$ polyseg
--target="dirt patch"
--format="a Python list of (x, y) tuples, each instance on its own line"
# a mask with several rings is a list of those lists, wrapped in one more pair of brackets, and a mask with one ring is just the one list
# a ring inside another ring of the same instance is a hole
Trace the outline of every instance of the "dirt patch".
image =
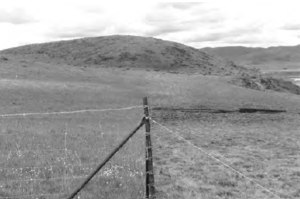
[(256, 112), (270, 114), (281, 113), (288, 112), (285, 110), (279, 110), (265, 109), (261, 109), (245, 108), (240, 108), (239, 111), (241, 113), (258, 113)]
[(255, 123), (256, 124), (262, 124), (268, 122), (272, 122), (276, 121), (279, 122), (283, 122), (283, 119), (288, 112), (284, 110), (263, 109), (247, 108), (240, 108), (232, 110), (228, 109), (227, 110), (223, 109), (187, 109), (173, 108), (162, 107), (153, 109), (151, 113), (153, 118), (157, 120), (161, 121), (165, 123), (170, 123), (176, 125), (183, 121), (195, 122), (200, 123), (208, 123), (212, 124), (217, 123), (224, 123), (224, 121), (236, 125), (247, 125)]

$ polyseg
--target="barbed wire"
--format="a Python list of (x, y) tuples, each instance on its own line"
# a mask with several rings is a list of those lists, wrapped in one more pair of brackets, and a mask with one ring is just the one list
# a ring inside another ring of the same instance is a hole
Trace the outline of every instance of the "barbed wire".
[(266, 188), (257, 182), (243, 174), (227, 164), (222, 161), (218, 158), (217, 158), (206, 151), (200, 147), (197, 146), (184, 138), (177, 133), (168, 128), (156, 121), (151, 118), (150, 119), (151, 121), (165, 129), (169, 132), (173, 134), (190, 145), (199, 150), (216, 161), (221, 163), (224, 166), (228, 168), (234, 172), (238, 174), (251, 182), (269, 193), (277, 198), (281, 199), (282, 198), (270, 190)]
[(112, 111), (116, 111), (127, 110), (137, 108), (141, 108), (144, 106), (133, 106), (129, 107), (117, 108), (97, 109), (87, 109), (71, 111), (67, 111), (53, 112), (43, 112), (37, 113), (39, 112), (31, 113), (25, 113), (7, 114), (0, 114), (0, 117), (6, 117), (23, 116), (27, 116), (44, 115), (52, 115), (69, 114), (79, 113), (90, 112), (99, 112)]

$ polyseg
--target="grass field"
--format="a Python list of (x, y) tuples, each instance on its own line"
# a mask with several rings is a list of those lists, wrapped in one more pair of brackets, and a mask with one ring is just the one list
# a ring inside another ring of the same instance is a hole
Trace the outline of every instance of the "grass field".
[[(17, 64), (10, 63), (1, 67), (0, 114), (12, 113), (66, 111), (85, 109), (95, 109), (116, 108), (141, 105), (143, 96), (148, 96), (151, 107), (165, 107), (167, 110), (150, 110), (154, 120), (177, 132), (183, 137), (241, 172), (283, 198), (299, 198), (299, 157), (296, 153), (299, 149), (298, 123), (299, 117), (299, 96), (286, 93), (279, 93), (271, 91), (258, 91), (239, 87), (227, 83), (229, 77), (173, 74), (135, 70), (82, 68), (47, 64), (28, 64), (25, 68)], [(118, 143), (141, 119), (143, 111), (140, 109), (64, 115), (17, 117), (0, 117), (1, 126), (0, 143), (1, 151), (0, 160), (1, 174), (0, 197), (5, 198), (63, 198), (81, 182), (84, 178)], [(154, 150), (155, 179), (159, 198), (276, 198), (250, 182), (164, 129), (152, 123), (152, 130)], [(135, 136), (80, 194), (78, 198), (143, 198), (144, 190), (144, 135), (142, 129)], [(274, 114), (210, 113), (173, 111), (172, 108), (232, 109), (242, 107), (255, 108), (285, 109), (287, 113)], [(45, 194), (39, 197), (33, 195)]]
[[(99, 164), (140, 121), (142, 110), (111, 111), (95, 113), (81, 113), (65, 115), (41, 116), (32, 116), (13, 118), (2, 118), (1, 121), (1, 183), (1, 189), (0, 196), (4, 198), (64, 198), (73, 190), (78, 187), (79, 183)], [(142, 198), (144, 189), (143, 166), (144, 149), (143, 134), (139, 131), (122, 150), (112, 159), (80, 194), (78, 198)]]
[[(299, 168), (300, 164), (298, 152), (300, 139), (298, 122), (300, 118), (298, 114), (287, 114), (283, 113), (270, 115), (258, 113), (248, 114), (235, 113), (231, 114), (221, 113), (217, 114), (196, 112), (190, 113), (169, 110), (158, 112), (153, 118), (161, 124), (188, 141), (189, 143), (156, 124), (153, 127), (155, 132), (153, 137), (156, 171), (156, 184), (161, 198), (187, 198), (191, 199), (202, 198), (275, 198), (299, 198), (300, 190), (298, 186), (300, 181)], [(252, 180), (247, 179), (231, 169), (240, 172)], [(270, 193), (264, 189), (260, 185), (272, 192)], [(224, 166), (220, 161), (231, 167)], [(213, 159), (210, 155), (220, 160)]]

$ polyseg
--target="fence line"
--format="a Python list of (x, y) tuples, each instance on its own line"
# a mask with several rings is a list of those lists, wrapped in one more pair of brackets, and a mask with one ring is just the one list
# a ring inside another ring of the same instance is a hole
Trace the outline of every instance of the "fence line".
[(143, 100), (144, 110), (144, 117), (145, 133), (146, 131), (145, 138), (145, 156), (146, 175), (146, 179), (145, 183), (146, 185), (145, 194), (146, 192), (145, 197), (147, 199), (154, 199), (156, 198), (155, 193), (154, 175), (153, 168), (152, 147), (150, 131), (150, 124), (149, 109), (147, 97), (146, 96)]
[(145, 124), (145, 118), (144, 116), (138, 125), (137, 125), (133, 131), (129, 133), (117, 147), (105, 158), (91, 174), (86, 178), (82, 184), (69, 195), (67, 199), (73, 199), (85, 186), (98, 172), (117, 152), (121, 149), (134, 134)]
[(114, 111), (127, 110), (137, 108), (143, 108), (143, 106), (133, 106), (129, 107), (117, 108), (99, 109), (86, 109), (73, 111), (69, 111), (51, 112), (29, 113), (25, 113), (7, 114), (0, 114), (0, 117), (7, 117), (22, 116), (26, 116), (43, 115), (52, 115), (69, 114), (79, 113), (90, 112), (97, 112)]
[[(68, 137), (76, 137), (78, 136), (71, 135), (68, 131), (68, 127), (67, 125), (65, 131), (62, 135), (64, 136), (63, 141), (63, 147), (56, 149), (47, 149), (42, 151), (37, 149), (28, 149), (22, 150), (17, 143), (16, 149), (7, 151), (5, 155), (0, 155), (2, 158), (7, 159), (11, 157), (15, 154), (21, 154), (33, 152), (35, 154), (46, 152), (57, 152), (61, 151), (64, 158), (61, 165), (58, 164), (42, 166), (38, 167), (34, 166), (14, 168), (8, 167), (0, 167), (0, 172), (7, 172), (12, 173), (28, 169), (32, 170), (27, 172), (29, 176), (16, 176), (16, 179), (6, 180), (0, 181), (0, 185), (4, 183), (19, 183), (21, 187), (24, 183), (38, 183), (45, 180), (60, 181), (66, 184), (68, 180), (77, 180), (86, 178), (84, 183), (88, 183), (88, 182), (106, 163), (138, 130), (142, 126), (144, 125), (145, 119), (144, 117), (136, 128), (120, 145), (118, 149), (117, 147), (110, 155), (112, 155), (104, 160), (101, 166), (99, 166), (99, 162), (97, 163), (82, 164), (79, 162), (74, 164), (66, 162), (69, 156), (72, 152), (67, 145)], [(146, 107), (144, 106), (132, 106), (128, 107), (117, 108), (97, 109), (88, 109), (69, 111), (47, 112), (29, 112), (25, 113), (5, 114), (0, 114), (0, 118), (20, 117), (33, 116), (55, 115), (68, 114), (72, 114), (92, 112), (120, 111)], [(103, 169), (99, 175), (94, 177), (114, 175), (121, 170), (124, 170), (126, 175), (140, 175), (134, 170), (131, 171), (129, 166), (114, 166), (111, 168)], [(56, 173), (56, 169), (63, 169), (61, 175), (58, 173), (57, 177), (45, 178), (33, 178), (39, 176), (32, 175), (30, 171), (36, 172), (43, 173), (44, 169), (46, 171), (51, 170), (51, 173)], [(69, 191), (67, 190), (68, 193), (41, 194), (31, 195), (13, 195), (8, 197), (6, 196), (0, 198), (4, 198), (21, 197), (19, 198), (46, 196), (52, 197), (69, 194)], [(73, 172), (78, 169), (82, 172), (78, 175), (73, 175)], [(96, 150), (88, 147), (84, 147), (84, 149), (96, 151)], [(97, 169), (95, 170), (94, 166), (98, 165)], [(0, 135), (6, 136), (6, 134), (0, 134)], [(81, 187), (83, 188), (85, 184)], [(99, 136), (100, 139), (102, 136)]]
[[(109, 160), (113, 155), (117, 153), (120, 148), (144, 125), (146, 125), (146, 136), (149, 135), (150, 138), (150, 124), (145, 123), (150, 120), (154, 123), (160, 126), (195, 148), (216, 161), (220, 163), (227, 168), (241, 176), (259, 187), (273, 196), (277, 198), (281, 199), (281, 197), (275, 193), (232, 167), (224, 162), (220, 159), (214, 156), (202, 148), (197, 146), (177, 133), (177, 131), (173, 131), (165, 126), (154, 120), (148, 116), (148, 109), (145, 113), (145, 117), (141, 121), (137, 127), (121, 142), (119, 146), (114, 149), (105, 159), (101, 164), (97, 163), (85, 164), (67, 164), (66, 162), (62, 165), (53, 165), (42, 167), (30, 167), (10, 168), (6, 168), (0, 167), (0, 170), (21, 169), (30, 168), (34, 169), (51, 168), (51, 169), (64, 167), (65, 169), (69, 166), (75, 167), (79, 166), (81, 167), (98, 165), (97, 169), (90, 168), (87, 170), (93, 170), (93, 172), (88, 175), (68, 176), (66, 171), (63, 173), (62, 177), (56, 178), (52, 178), (47, 180), (60, 180), (79, 179), (86, 178), (86, 179), (67, 199), (71, 199), (77, 195), (77, 194)], [(19, 116), (26, 117), (24, 116), (50, 115), (73, 114), (77, 113), (94, 112), (117, 111), (128, 110), (138, 108), (144, 108), (144, 110), (149, 108), (147, 104), (143, 106), (135, 106), (119, 108), (95, 109), (87, 109), (71, 111), (50, 112), (32, 113), (1, 114), (0, 115), (2, 118)], [(67, 139), (69, 136), (74, 137), (76, 136), (69, 135), (66, 128), (66, 130), (64, 133), (64, 148), (58, 149), (44, 150), (43, 152), (48, 151), (65, 151), (65, 162), (68, 156), (68, 151), (72, 150), (67, 149)], [(9, 182), (19, 182), (42, 181), (48, 179), (38, 178), (32, 178), (34, 179), (22, 180), (14, 180), (0, 181), (0, 183)], [(12, 196), (15, 197), (30, 197), (43, 196), (64, 195), (67, 193), (60, 193), (58, 194), (42, 194), (23, 196)], [(17, 149), (9, 152), (15, 152), (36, 151), (41, 152), (41, 150), (20, 150), (17, 143)], [(146, 183), (146, 193), (147, 191), (147, 185), (151, 185), (154, 190), (154, 178), (153, 183), (148, 181), (148, 184)], [(146, 162), (147, 160), (148, 149), (150, 149), (146, 147)], [(154, 134), (159, 140), (160, 140), (158, 136)], [(146, 170), (146, 175), (149, 174)], [(87, 150), (91, 148), (86, 147)], [(5, 197), (3, 198), (12, 198), (10, 197)], [(120, 168), (125, 168), (120, 166)]]
[(281, 199), (282, 198), (270, 190), (266, 188), (252, 179), (243, 174), (227, 164), (222, 161), (218, 158), (217, 158), (209, 153), (203, 149), (197, 146), (184, 138), (177, 133), (173, 131), (161, 124), (151, 118), (150, 117), (151, 121), (165, 129), (169, 132), (173, 134), (190, 145), (199, 150), (216, 161), (221, 163), (224, 166), (248, 180), (256, 185), (269, 193), (277, 198)]

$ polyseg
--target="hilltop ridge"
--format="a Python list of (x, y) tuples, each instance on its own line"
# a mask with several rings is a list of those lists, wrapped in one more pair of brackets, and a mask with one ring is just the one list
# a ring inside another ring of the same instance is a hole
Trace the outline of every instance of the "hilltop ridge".
[(127, 70), (135, 69), (147, 71), (155, 70), (153, 71), (169, 72), (179, 74), (193, 74), (228, 77), (230, 83), (243, 87), (259, 90), (272, 90), (300, 94), (300, 88), (290, 82), (263, 76), (263, 74), (257, 69), (248, 68), (240, 65), (232, 61), (186, 45), (174, 42), (148, 37), (116, 35), (108, 36), (94, 37), (38, 44), (27, 45), (0, 51), (0, 56), (5, 59), (0, 62), (9, 62), (8, 57), (13, 57), (9, 60), (20, 60), (21, 66), (24, 61), (39, 65), (45, 63), (52, 66), (55, 71), (54, 66), (64, 68), (67, 64), (71, 67), (86, 68), (109, 68), (116, 69), (121, 68)]
[(0, 54), (8, 54), (28, 56), (37, 59), (49, 60), (49, 59), (73, 65), (100, 67), (135, 68), (142, 68), (166, 71), (176, 71), (182, 73), (197, 73), (207, 75), (235, 75), (245, 73), (255, 74), (257, 71), (247, 69), (232, 62), (191, 47), (179, 43), (147, 37), (113, 35), (115, 36), (107, 36), (87, 38), (64, 41), (54, 42), (39, 44), (27, 45), (0, 51)]

